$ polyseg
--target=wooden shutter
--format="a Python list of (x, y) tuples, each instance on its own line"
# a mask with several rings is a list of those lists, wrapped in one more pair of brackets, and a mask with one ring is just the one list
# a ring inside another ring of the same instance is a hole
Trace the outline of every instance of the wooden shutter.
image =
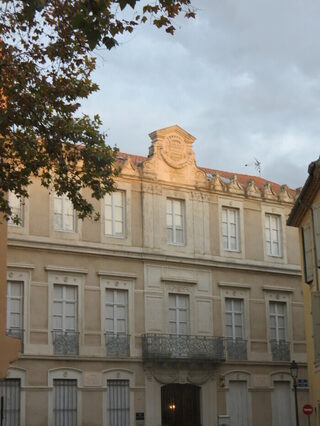
[(314, 352), (314, 358), (316, 363), (320, 363), (320, 292), (313, 292), (312, 295), (312, 316), (313, 330)]
[(310, 284), (313, 280), (313, 261), (312, 246), (312, 242), (311, 225), (309, 221), (302, 229), (303, 248), (304, 264), (304, 268), (305, 282)]
[(317, 266), (320, 267), (320, 204), (313, 206), (313, 216), (314, 236), (316, 245), (317, 257)]

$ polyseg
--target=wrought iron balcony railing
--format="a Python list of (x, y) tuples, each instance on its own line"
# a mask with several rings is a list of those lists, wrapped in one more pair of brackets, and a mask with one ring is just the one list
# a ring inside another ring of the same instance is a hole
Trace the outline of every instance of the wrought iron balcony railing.
[(106, 340), (106, 344), (107, 356), (114, 357), (129, 357), (130, 353), (130, 336), (124, 333), (111, 333), (107, 332), (106, 334), (105, 332)]
[(53, 342), (54, 354), (61, 355), (79, 355), (79, 332), (71, 331), (67, 331), (55, 330), (51, 333), (53, 333)]
[(16, 328), (12, 327), (12, 328), (6, 330), (6, 334), (9, 336), (11, 336), (20, 339), (20, 352), (23, 353), (24, 353), (24, 329), (20, 328)]
[(234, 339), (232, 338), (227, 338), (225, 339), (226, 351), (226, 355), (228, 360), (235, 360), (240, 361), (247, 360), (247, 341), (243, 339), (239, 338)]
[(146, 334), (142, 336), (142, 351), (144, 360), (204, 360), (217, 362), (225, 360), (224, 339), (221, 337), (193, 336), (189, 335)]
[(283, 340), (271, 340), (271, 344), (272, 360), (275, 361), (290, 361), (290, 342)]

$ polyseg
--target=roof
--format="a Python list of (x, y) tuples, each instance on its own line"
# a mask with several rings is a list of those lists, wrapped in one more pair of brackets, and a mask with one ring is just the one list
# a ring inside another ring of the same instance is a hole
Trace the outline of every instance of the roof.
[(315, 161), (309, 164), (308, 171), (309, 175), (292, 209), (287, 221), (287, 225), (298, 227), (301, 223), (304, 217), (307, 212), (311, 207), (314, 199), (320, 191), (320, 157)]
[[(213, 175), (217, 175), (217, 174), (221, 177), (229, 180), (236, 174), (239, 183), (246, 187), (250, 180), (254, 180), (255, 183), (260, 190), (263, 190), (265, 184), (270, 183), (275, 193), (279, 193), (281, 189), (281, 185), (278, 184), (257, 176), (244, 174), (240, 174), (232, 172), (225, 171), (207, 168), (205, 167), (198, 167), (202, 170), (207, 174)], [(118, 156), (118, 160), (124, 160), (129, 158), (136, 167), (141, 167), (144, 162), (148, 159), (148, 157), (137, 155), (120, 152), (119, 151)], [(294, 199), (297, 190), (288, 188), (288, 191)]]

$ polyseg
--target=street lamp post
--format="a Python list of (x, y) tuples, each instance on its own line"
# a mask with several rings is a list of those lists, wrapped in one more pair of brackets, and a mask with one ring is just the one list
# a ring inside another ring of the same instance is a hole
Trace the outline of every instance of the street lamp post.
[(299, 426), (299, 414), (298, 409), (297, 390), (297, 384), (298, 370), (298, 366), (294, 359), (291, 363), (290, 368), (290, 372), (292, 379), (293, 377), (293, 382), (295, 398), (295, 403), (296, 421), (296, 426)]

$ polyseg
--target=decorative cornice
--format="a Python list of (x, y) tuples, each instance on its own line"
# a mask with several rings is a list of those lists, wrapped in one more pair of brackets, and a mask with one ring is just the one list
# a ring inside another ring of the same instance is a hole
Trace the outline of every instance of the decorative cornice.
[(195, 285), (199, 282), (198, 281), (194, 279), (190, 279), (174, 277), (161, 277), (161, 281), (163, 282), (180, 284), (189, 285)]
[(86, 269), (77, 268), (67, 267), (58, 266), (50, 265), (45, 265), (44, 269), (49, 272), (58, 272), (71, 273), (84, 274), (88, 274), (88, 270)]
[(13, 263), (8, 263), (7, 266), (8, 268), (13, 269), (21, 269), (30, 270), (35, 269), (35, 265), (29, 264)]
[(97, 274), (97, 275), (101, 277), (120, 278), (125, 278), (136, 279), (137, 277), (137, 275), (133, 273), (121, 272), (102, 271), (98, 271)]
[(249, 290), (251, 289), (251, 286), (247, 284), (244, 284), (232, 282), (218, 282), (218, 286), (220, 287), (235, 288), (239, 288)]
[(286, 275), (295, 276), (301, 276), (301, 268), (297, 265), (270, 264), (265, 262), (249, 261), (246, 259), (237, 259), (221, 258), (217, 256), (208, 256), (200, 258), (191, 257), (184, 253), (180, 256), (176, 254), (171, 255), (167, 252), (156, 254), (150, 251), (139, 248), (119, 247), (110, 247), (110, 248), (87, 245), (72, 245), (71, 241), (64, 244), (47, 241), (38, 241), (15, 237), (8, 238), (8, 247), (14, 247), (25, 248), (64, 253), (70, 253), (90, 255), (96, 255), (129, 259), (135, 259), (141, 261), (156, 261), (168, 263), (175, 263), (194, 266), (215, 267), (220, 268), (240, 270), (262, 272)]
[(290, 287), (283, 287), (269, 286), (265, 285), (267, 286), (263, 286), (263, 290), (265, 291), (269, 291), (284, 292), (288, 292), (293, 293), (294, 291), (294, 289)]

